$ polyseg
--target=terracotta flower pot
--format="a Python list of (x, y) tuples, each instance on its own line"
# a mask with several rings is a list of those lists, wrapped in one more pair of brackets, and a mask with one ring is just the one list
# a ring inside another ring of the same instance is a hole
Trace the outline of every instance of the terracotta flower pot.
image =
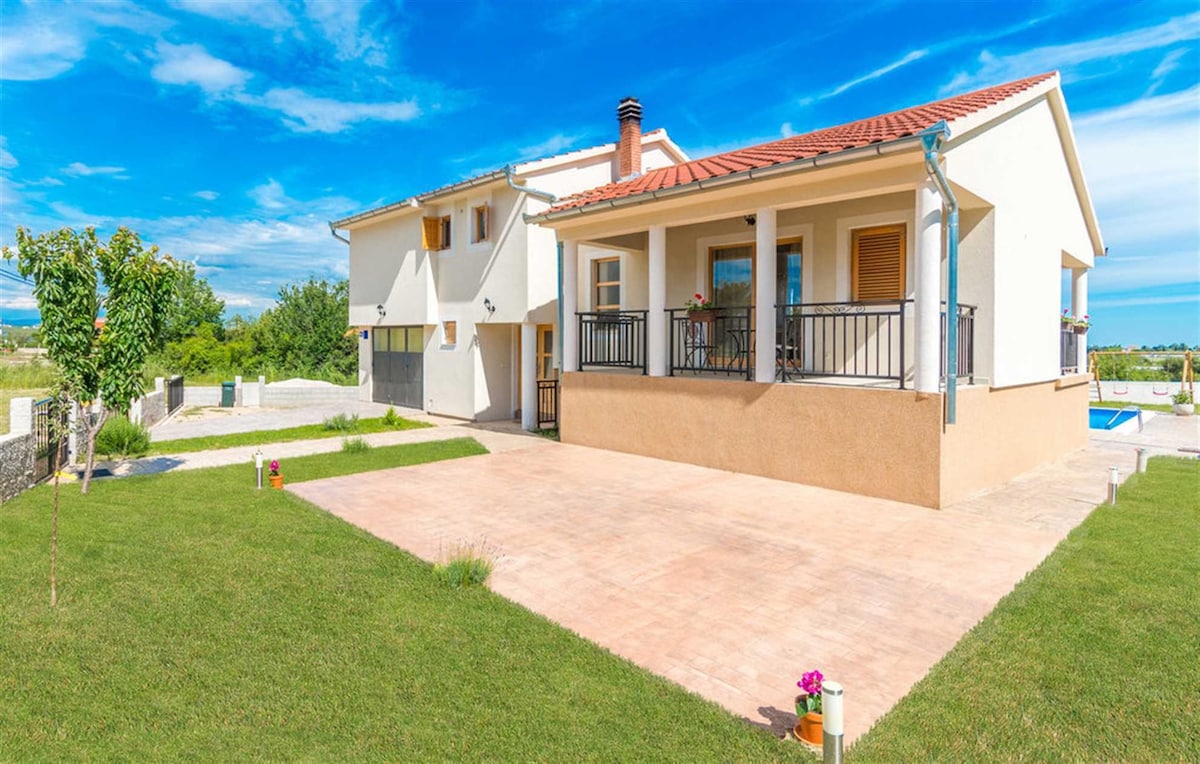
[(1085, 334), (1089, 331), (1087, 326), (1076, 325), (1072, 328), (1076, 334)]
[(815, 712), (809, 712), (800, 718), (793, 731), (797, 738), (807, 743), (814, 745), (823, 745), (823, 715)]
[(694, 323), (709, 323), (713, 322), (716, 316), (714, 310), (708, 309), (710, 310), (697, 310), (689, 312), (688, 315), (689, 320)]
[(268, 477), (270, 484), (273, 489), (282, 489), (283, 485), (283, 474), (277, 475), (269, 475)]

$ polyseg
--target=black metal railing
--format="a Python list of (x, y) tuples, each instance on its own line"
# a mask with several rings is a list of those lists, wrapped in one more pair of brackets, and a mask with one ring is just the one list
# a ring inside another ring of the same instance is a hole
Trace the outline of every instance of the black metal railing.
[(558, 380), (537, 380), (537, 425), (538, 429), (557, 426), (558, 422), (558, 395), (559, 387)]
[(754, 346), (753, 306), (745, 306), (689, 312), (685, 309), (668, 309), (669, 341), (669, 369), (672, 376), (683, 372), (698, 373), (709, 372), (731, 376), (743, 376), (748, 380), (752, 380), (754, 371), (753, 354)]
[[(957, 310), (958, 343), (956, 356), (957, 360), (957, 377), (961, 379), (966, 377), (970, 384), (974, 384), (974, 329), (976, 306), (958, 303)], [(947, 351), (946, 334), (946, 318), (945, 305), (943, 301), (940, 316), (941, 347), (939, 375), (944, 378), (946, 374)]]
[(1079, 339), (1081, 335), (1075, 332), (1072, 326), (1063, 326), (1060, 335), (1060, 355), (1061, 373), (1066, 374), (1077, 373), (1079, 369), (1078, 358)]
[(167, 399), (167, 415), (172, 414), (182, 406), (184, 401), (184, 377), (181, 375), (177, 375), (170, 378), (167, 383), (166, 397)]
[(639, 369), (646, 373), (646, 311), (577, 312), (579, 335), (579, 362), (581, 370), (590, 366)]
[(33, 432), (35, 441), (34, 482), (39, 481), (51, 475), (65, 464), (68, 456), (68, 410), (52, 397), (35, 402), (33, 410)]
[(811, 376), (840, 376), (873, 379), (895, 380), (904, 389), (906, 369), (906, 307), (911, 300), (878, 302), (802, 303), (777, 306), (776, 354), (778, 374), (783, 381)]

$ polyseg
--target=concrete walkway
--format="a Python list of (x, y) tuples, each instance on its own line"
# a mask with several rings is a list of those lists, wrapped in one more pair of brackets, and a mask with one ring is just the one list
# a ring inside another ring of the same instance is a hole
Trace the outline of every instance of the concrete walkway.
[(429, 561), (454, 543), (486, 539), (503, 550), (492, 580), (493, 590), (781, 735), (794, 719), (792, 701), (801, 672), (817, 667), (846, 686), (848, 738), (860, 736), (980, 620), (1105, 497), (1109, 465), (1128, 475), (1136, 460), (1132, 448), (1097, 444), (1006, 485), (941, 511), (794, 484), (624, 454), (545, 442), (523, 450), (293, 485), (289, 490)]

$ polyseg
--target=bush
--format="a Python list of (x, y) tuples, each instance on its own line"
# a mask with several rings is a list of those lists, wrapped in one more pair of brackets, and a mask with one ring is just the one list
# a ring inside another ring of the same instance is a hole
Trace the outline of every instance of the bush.
[(327, 430), (342, 432), (353, 432), (357, 430), (358, 424), (358, 416), (354, 415), (348, 416), (344, 413), (340, 413), (331, 417), (327, 418), (323, 421), (323, 427)]
[(371, 445), (359, 436), (352, 438), (347, 438), (343, 440), (341, 448), (342, 452), (351, 454), (364, 453), (371, 449)]
[(105, 423), (96, 437), (95, 449), (96, 453), (125, 458), (142, 456), (149, 451), (150, 438), (146, 428), (139, 423), (133, 423), (124, 416), (113, 414)]
[(394, 407), (389, 406), (383, 418), (384, 424), (390, 427), (394, 427), (400, 424), (403, 420), (396, 413)]
[(433, 569), (435, 576), (444, 583), (453, 588), (485, 585), (499, 556), (498, 549), (488, 544), (485, 539), (476, 545), (468, 545), (464, 544), (457, 546), (443, 563), (436, 564)]

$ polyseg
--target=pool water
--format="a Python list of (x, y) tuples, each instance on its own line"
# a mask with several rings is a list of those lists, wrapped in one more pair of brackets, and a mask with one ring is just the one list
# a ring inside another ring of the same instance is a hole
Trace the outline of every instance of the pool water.
[(1137, 416), (1137, 411), (1118, 411), (1117, 409), (1089, 408), (1089, 429), (1111, 430)]

